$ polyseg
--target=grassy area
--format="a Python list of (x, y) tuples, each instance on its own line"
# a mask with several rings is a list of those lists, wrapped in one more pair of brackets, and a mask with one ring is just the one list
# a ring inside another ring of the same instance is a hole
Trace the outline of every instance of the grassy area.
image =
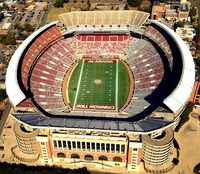
[(52, 6), (47, 17), (47, 21), (46, 22), (48, 23), (58, 20), (58, 16), (61, 14), (65, 13), (65, 11), (66, 13), (65, 8), (55, 8), (52, 4)]
[(99, 105), (103, 104), (110, 105), (115, 105), (115, 100), (116, 80), (116, 63), (87, 63), (85, 62), (84, 64), (79, 91), (77, 100), (77, 104), (94, 104)]
[[(98, 63), (94, 62), (89, 64), (86, 59), (82, 68), (82, 62), (76, 67), (71, 77), (69, 84), (69, 95), (70, 105), (73, 106), (75, 101), (76, 96), (76, 92), (79, 90), (77, 94), (76, 104), (80, 104), (97, 105), (116, 106), (118, 110), (125, 102), (128, 96), (129, 91), (129, 87), (130, 81), (128, 73), (123, 63), (119, 60), (112, 63)], [(118, 101), (116, 102), (117, 97), (116, 96), (116, 90), (118, 87)], [(77, 90), (78, 86), (79, 76), (80, 78), (80, 86)], [(105, 61), (112, 61), (111, 59), (109, 60), (108, 59)], [(117, 72), (118, 74), (118, 82), (117, 79)], [(118, 106), (115, 104), (118, 103)]]
[(183, 112), (180, 117), (181, 119), (178, 125), (175, 129), (176, 132), (178, 132), (183, 125), (188, 121), (189, 121), (189, 115), (192, 111), (193, 107), (194, 106), (188, 105), (187, 106)]
[[(117, 95), (119, 95), (119, 99), (118, 104), (120, 109), (126, 101), (129, 93), (130, 83), (130, 78), (126, 68), (122, 62), (120, 62), (119, 65), (119, 70), (118, 68), (119, 76), (119, 82), (118, 86), (120, 93)], [(127, 91), (125, 92), (122, 91)]]
[(49, 13), (47, 17), (47, 23), (48, 23), (58, 20), (58, 16), (61, 14), (68, 12), (72, 11), (71, 10), (71, 8), (79, 8), (86, 9), (87, 7), (87, 3), (76, 3), (68, 2), (70, 3), (65, 3), (63, 8), (55, 8), (53, 5), (52, 3), (52, 5)]
[(77, 89), (78, 79), (80, 78), (78, 78), (79, 76), (82, 64), (82, 62), (80, 62), (76, 67), (71, 76), (69, 84), (68, 93), (69, 98), (70, 102), (70, 104), (73, 108), (74, 102), (74, 101)]

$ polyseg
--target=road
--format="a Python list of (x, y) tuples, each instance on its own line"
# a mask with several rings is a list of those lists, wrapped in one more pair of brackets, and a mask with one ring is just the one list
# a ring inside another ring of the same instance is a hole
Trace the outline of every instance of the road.
[(17, 49), (13, 47), (11, 48), (0, 48), (0, 52), (7, 51), (15, 51)]
[(36, 10), (31, 21), (31, 25), (33, 25), (37, 24), (37, 20), (39, 11), (37, 10)]
[(1, 115), (0, 126), (0, 139), (2, 137), (2, 133), (6, 122), (9, 116), (9, 114), (11, 110), (13, 107), (11, 103), (8, 103), (8, 104), (5, 109), (2, 116)]
[(50, 11), (51, 7), (54, 3), (56, 0), (52, 0), (50, 1), (51, 3), (48, 7), (47, 11), (45, 12), (43, 16), (40, 24), (38, 28), (39, 28), (45, 25), (46, 23), (47, 17)]
[(20, 25), (22, 25), (23, 26), (26, 21), (27, 18), (29, 14), (29, 11), (25, 11), (25, 13), (21, 21), (20, 20)]

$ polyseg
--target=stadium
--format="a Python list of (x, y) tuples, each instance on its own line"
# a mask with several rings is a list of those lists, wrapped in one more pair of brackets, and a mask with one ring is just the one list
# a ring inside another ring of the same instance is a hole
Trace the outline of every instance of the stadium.
[(195, 71), (193, 59), (189, 50), (181, 38), (172, 30), (158, 21), (148, 21), (149, 14), (141, 11), (92, 11), (90, 12), (71, 12), (60, 15), (59, 20), (44, 26), (33, 33), (20, 45), (12, 57), (7, 70), (6, 81), (6, 88), (9, 99), (14, 107), (12, 114), (16, 121), (14, 128), (17, 144), (11, 150), (15, 158), (23, 162), (37, 162), (50, 165), (60, 165), (68, 167), (87, 167), (92, 170), (102, 169), (113, 172), (139, 171), (143, 164), (158, 166), (164, 164), (169, 160), (171, 146), (174, 136), (173, 130), (180, 121), (180, 115), (187, 104), (195, 79)]

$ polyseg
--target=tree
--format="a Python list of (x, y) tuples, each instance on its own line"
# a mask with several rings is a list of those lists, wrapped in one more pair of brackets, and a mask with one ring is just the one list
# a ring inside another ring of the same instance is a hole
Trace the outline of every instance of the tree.
[(0, 43), (4, 43), (3, 42), (5, 39), (6, 35), (2, 34), (0, 36)]
[(129, 10), (128, 5), (127, 3), (124, 7), (124, 10)]
[(1, 89), (0, 90), (0, 101), (4, 100), (7, 96), (6, 91), (7, 90)]
[(16, 44), (16, 40), (14, 34), (15, 33), (9, 33), (6, 35), (1, 34), (0, 37), (0, 43), (2, 43), (6, 45), (15, 45)]
[[(164, 3), (168, 2), (168, 0), (160, 0), (160, 2)], [(175, 0), (175, 1), (176, 1), (177, 0)]]
[(196, 58), (195, 57), (194, 61), (196, 65), (200, 67), (200, 57)]
[(132, 7), (136, 7), (140, 6), (140, 5), (142, 1), (143, 0), (128, 0), (128, 4)]
[(193, 39), (197, 45), (200, 45), (200, 35), (198, 34), (197, 33), (194, 37), (194, 39)]
[(196, 30), (196, 34), (200, 35), (200, 23), (199, 21), (198, 25), (194, 26), (195, 30)]
[(12, 33), (8, 33), (8, 34), (3, 42), (5, 45), (15, 45), (16, 44), (16, 40), (14, 34)]
[(4, 10), (9, 10), (9, 8), (7, 4), (5, 3), (3, 3), (2, 8)]
[(65, 0), (56, 0), (55, 4), (54, 2), (54, 7), (59, 8), (63, 7), (64, 1)]
[(190, 15), (194, 17), (196, 16), (196, 8), (194, 7), (193, 6), (190, 10)]
[(55, 4), (54, 2), (54, 7), (59, 8), (63, 7), (64, 2), (65, 3), (68, 3), (70, 1), (68, 0), (56, 0)]
[(139, 8), (140, 11), (144, 11), (145, 12), (150, 13), (151, 9), (150, 7), (146, 7), (142, 8)]
[(15, 25), (15, 29), (20, 30), (18, 31), (23, 31), (23, 27), (19, 24), (21, 23), (16, 23)]
[(184, 23), (180, 21), (175, 23), (174, 24), (174, 29), (175, 31), (178, 27), (183, 28), (184, 27)]
[(87, 5), (88, 5), (87, 9), (89, 10), (91, 6), (90, 0), (87, 0)]
[(28, 32), (33, 32), (34, 30), (33, 26), (31, 24), (27, 23), (25, 23), (23, 27), (24, 30)]
[(3, 44), (8, 45), (15, 45), (16, 43), (15, 37), (13, 33), (8, 33), (4, 38), (2, 42)]
[(191, 20), (191, 22), (194, 22), (195, 20), (196, 15), (196, 11), (195, 7), (193, 7), (190, 9), (189, 16)]

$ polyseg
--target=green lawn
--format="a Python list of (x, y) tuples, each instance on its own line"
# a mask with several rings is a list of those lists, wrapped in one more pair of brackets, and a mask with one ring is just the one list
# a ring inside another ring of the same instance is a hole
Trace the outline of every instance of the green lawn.
[(74, 101), (77, 89), (78, 79), (79, 81), (79, 76), (82, 64), (82, 60), (76, 67), (71, 76), (69, 84), (68, 93), (69, 98), (71, 107), (73, 107), (74, 103)]
[[(97, 60), (91, 59), (95, 61), (93, 62), (88, 62), (89, 59), (85, 59), (80, 62), (74, 70), (71, 77), (69, 84), (69, 88), (68, 90), (70, 103), (71, 107), (82, 106), (87, 105), (110, 106), (114, 106), (111, 110), (118, 109), (124, 104), (127, 98), (129, 91), (129, 85), (130, 81), (129, 76), (125, 67), (121, 61), (119, 60), (106, 59), (102, 60), (98, 59)], [(100, 60), (104, 62), (95, 62)], [(113, 61), (113, 64), (108, 62)], [(74, 102), (76, 103), (74, 106)]]
[(118, 103), (118, 107), (119, 109), (123, 106), (127, 99), (129, 93), (130, 87), (130, 78), (126, 68), (122, 62), (120, 62), (119, 65), (119, 70), (118, 68), (119, 76), (119, 82), (118, 86), (120, 93), (119, 91), (118, 98), (119, 98)]
[(176, 132), (178, 132), (183, 125), (188, 121), (189, 121), (189, 115), (192, 111), (193, 110), (193, 106), (188, 104), (185, 109), (182, 113), (180, 117), (181, 118), (179, 123), (175, 129)]

